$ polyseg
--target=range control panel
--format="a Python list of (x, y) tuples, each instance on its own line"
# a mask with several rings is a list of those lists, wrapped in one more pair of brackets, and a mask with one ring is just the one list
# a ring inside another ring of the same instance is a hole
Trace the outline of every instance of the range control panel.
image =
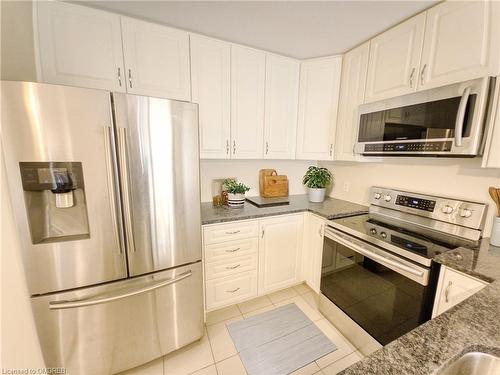
[(445, 222), (456, 224), (470, 228), (477, 229), (481, 229), (484, 223), (484, 218), (487, 207), (485, 203), (462, 200), (452, 198), (435, 196), (428, 195), (379, 187), (372, 187), (370, 194), (370, 202), (371, 206), (377, 206), (425, 217)]

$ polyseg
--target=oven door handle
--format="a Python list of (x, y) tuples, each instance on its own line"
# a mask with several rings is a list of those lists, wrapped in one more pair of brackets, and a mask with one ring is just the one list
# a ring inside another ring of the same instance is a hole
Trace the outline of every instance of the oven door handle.
[(455, 132), (454, 136), (455, 146), (460, 147), (462, 146), (462, 137), (464, 122), (465, 115), (467, 104), (469, 100), (471, 89), (470, 87), (466, 87), (463, 92), (459, 105), (456, 118), (455, 127)]

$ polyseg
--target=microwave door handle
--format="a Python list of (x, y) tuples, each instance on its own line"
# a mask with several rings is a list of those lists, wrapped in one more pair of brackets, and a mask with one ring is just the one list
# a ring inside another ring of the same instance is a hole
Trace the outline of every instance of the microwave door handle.
[(455, 127), (455, 136), (454, 140), (455, 142), (455, 146), (460, 147), (462, 146), (462, 135), (466, 109), (470, 94), (471, 90), (471, 87), (466, 87), (463, 92), (459, 105), (456, 118)]

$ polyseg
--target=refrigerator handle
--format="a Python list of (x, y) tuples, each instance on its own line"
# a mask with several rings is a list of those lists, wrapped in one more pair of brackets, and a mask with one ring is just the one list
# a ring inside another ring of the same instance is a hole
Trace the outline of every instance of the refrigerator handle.
[(119, 292), (111, 293), (107, 293), (100, 296), (95, 296), (88, 298), (78, 300), (66, 301), (53, 301), (49, 302), (49, 309), (52, 310), (66, 309), (75, 308), (100, 304), (114, 301), (134, 296), (155, 290), (178, 282), (191, 276), (193, 271), (188, 270), (177, 277), (165, 280), (153, 282), (139, 288), (125, 292), (123, 292), (123, 289), (119, 289)]
[(123, 212), (127, 247), (129, 252), (134, 252), (136, 251), (135, 247), (132, 224), (132, 220), (130, 202), (128, 170), (127, 155), (127, 145), (126, 128), (117, 127), (118, 145), (118, 155), (120, 167), (120, 177), (122, 190), (123, 204)]
[(118, 218), (122, 217), (121, 207), (117, 198), (118, 188), (117, 183), (118, 179), (115, 156), (113, 128), (110, 126), (104, 125), (104, 143), (106, 163), (106, 167), (108, 175), (108, 190), (110, 195), (110, 199), (112, 203), (112, 212), (111, 216), (114, 228), (113, 232), (119, 243), (120, 254), (124, 254), (124, 236), (121, 223), (118, 222)]

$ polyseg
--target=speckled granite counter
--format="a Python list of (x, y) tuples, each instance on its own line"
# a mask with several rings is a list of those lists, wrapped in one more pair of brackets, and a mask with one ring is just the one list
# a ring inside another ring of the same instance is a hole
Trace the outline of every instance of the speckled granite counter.
[(202, 224), (210, 224), (249, 219), (308, 211), (312, 212), (327, 219), (363, 214), (368, 212), (368, 207), (350, 202), (332, 198), (326, 198), (324, 202), (320, 203), (312, 203), (308, 201), (307, 195), (289, 195), (290, 204), (278, 206), (260, 208), (248, 202), (246, 202), (243, 208), (230, 208), (226, 206), (214, 207), (211, 202), (202, 203), (201, 210)]
[(341, 375), (360, 375), (371, 374), (390, 375), (394, 374), (417, 375), (428, 375), (433, 374), (444, 364), (458, 358), (464, 353), (472, 351), (482, 351), (500, 356), (500, 248), (489, 245), (488, 239), (483, 239), (478, 250), (462, 248), (438, 255), (435, 261), (457, 270), (492, 283), (471, 297), (437, 317), (429, 321), (377, 351), (363, 360), (343, 371)]

